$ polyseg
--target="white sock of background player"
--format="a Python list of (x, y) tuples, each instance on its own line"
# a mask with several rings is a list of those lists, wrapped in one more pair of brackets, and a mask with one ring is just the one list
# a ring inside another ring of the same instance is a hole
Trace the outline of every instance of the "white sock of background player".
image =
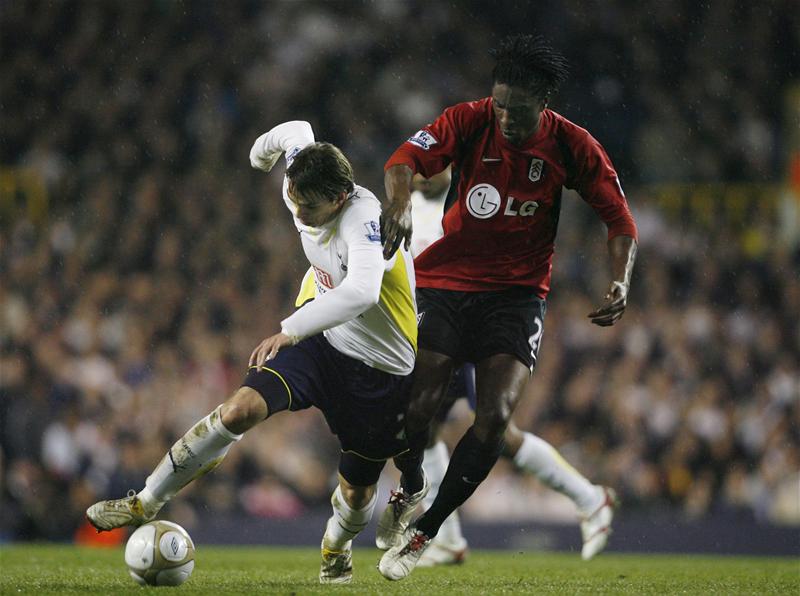
[(544, 485), (565, 495), (573, 501), (581, 512), (587, 512), (595, 510), (602, 503), (604, 496), (602, 488), (594, 485), (584, 477), (561, 456), (555, 448), (542, 439), (528, 432), (524, 432), (523, 442), (513, 459), (514, 464), (520, 469), (536, 476)]

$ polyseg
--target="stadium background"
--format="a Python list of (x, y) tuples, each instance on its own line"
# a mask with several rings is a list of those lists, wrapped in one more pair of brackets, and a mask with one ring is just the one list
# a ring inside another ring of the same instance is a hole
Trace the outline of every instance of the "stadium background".
[[(251, 348), (288, 313), (306, 262), (279, 197), (280, 176), (251, 171), (246, 157), (252, 140), (279, 121), (302, 118), (351, 157), (359, 183), (382, 192), (382, 163), (394, 148), (447, 105), (489, 94), (491, 63), (486, 51), (506, 32), (544, 32), (570, 58), (573, 73), (551, 107), (591, 131), (609, 150), (640, 226), (641, 244), (629, 308), (620, 326), (595, 329), (585, 317), (603, 294), (607, 278), (603, 227), (578, 197), (565, 197), (540, 367), (515, 420), (550, 441), (592, 480), (617, 487), (625, 504), (623, 520), (661, 520), (657, 528), (739, 528), (754, 537), (763, 529), (797, 553), (800, 500), (800, 15), (794, 2), (671, 1), (457, 2), (161, 2), (10, 2), (0, 5), (0, 455), (0, 540), (91, 538), (81, 520), (87, 504), (135, 489), (177, 436), (239, 385)], [(314, 520), (311, 536), (318, 534), (335, 478), (336, 445), (317, 412), (282, 416), (249, 434), (216, 472), (195, 484), (164, 512), (196, 534), (211, 525), (229, 539), (268, 542), (294, 521)], [(542, 523), (576, 541), (572, 505), (501, 463), (462, 511), (468, 524), (513, 528)], [(616, 536), (611, 548), (658, 550), (658, 539), (632, 527)]]

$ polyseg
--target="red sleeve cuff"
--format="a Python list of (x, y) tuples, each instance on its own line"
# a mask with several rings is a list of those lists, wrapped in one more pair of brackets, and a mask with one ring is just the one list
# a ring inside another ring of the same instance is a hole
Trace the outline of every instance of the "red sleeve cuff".
[(384, 167), (384, 171), (388, 170), (391, 167), (398, 165), (406, 165), (411, 169), (413, 173), (417, 173), (419, 170), (418, 164), (412, 152), (405, 149), (405, 145), (401, 145), (390, 157), (387, 161)]
[(608, 226), (608, 240), (618, 236), (629, 236), (638, 242), (638, 231), (635, 223), (632, 217), (628, 213), (627, 217), (620, 221)]

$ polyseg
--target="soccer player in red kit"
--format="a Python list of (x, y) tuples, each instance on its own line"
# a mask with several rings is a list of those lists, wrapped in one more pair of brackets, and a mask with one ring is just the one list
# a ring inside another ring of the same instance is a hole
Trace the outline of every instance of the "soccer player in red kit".
[(515, 407), (534, 368), (542, 332), (563, 186), (577, 191), (606, 224), (612, 279), (602, 305), (588, 315), (592, 323), (606, 327), (619, 321), (625, 309), (636, 251), (637, 230), (614, 167), (601, 145), (587, 131), (547, 108), (548, 101), (567, 74), (567, 61), (540, 37), (520, 35), (506, 37), (492, 54), (495, 59), (491, 97), (452, 106), (398, 148), (385, 165), (385, 183), (388, 201), (383, 214), (384, 253), (387, 257), (411, 237), (409, 190), (414, 173), (430, 177), (452, 164), (453, 180), (443, 219), (444, 235), (415, 259), (419, 321), (419, 348), (415, 368), (415, 379), (406, 420), (406, 432), (411, 448), (405, 458), (422, 460), (430, 425), (445, 394), (453, 369), (464, 361), (476, 363), (477, 405), (475, 421), (456, 446), (435, 502), (412, 524), (410, 511), (427, 487), (423, 475), (406, 474), (400, 491), (394, 492), (386, 516), (394, 516), (393, 543), (378, 566), (386, 579), (398, 580), (408, 576), (444, 520), (471, 495), (493, 467), (504, 446), (503, 437)]

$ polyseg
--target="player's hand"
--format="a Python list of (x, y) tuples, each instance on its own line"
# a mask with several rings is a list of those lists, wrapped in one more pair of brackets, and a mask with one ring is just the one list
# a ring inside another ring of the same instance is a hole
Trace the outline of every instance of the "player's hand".
[(293, 339), (281, 332), (265, 339), (254, 349), (250, 357), (249, 366), (261, 366), (267, 361), (275, 357), (280, 349), (287, 346), (293, 345)]
[(588, 315), (592, 323), (601, 326), (610, 326), (615, 324), (623, 315), (626, 307), (629, 285), (618, 281), (614, 281), (604, 299), (604, 305), (592, 312)]
[(389, 260), (403, 243), (407, 251), (410, 247), (412, 232), (411, 206), (409, 202), (403, 209), (397, 202), (392, 202), (384, 208), (380, 220), (381, 236), (381, 240), (383, 244), (383, 254), (385, 259)]

